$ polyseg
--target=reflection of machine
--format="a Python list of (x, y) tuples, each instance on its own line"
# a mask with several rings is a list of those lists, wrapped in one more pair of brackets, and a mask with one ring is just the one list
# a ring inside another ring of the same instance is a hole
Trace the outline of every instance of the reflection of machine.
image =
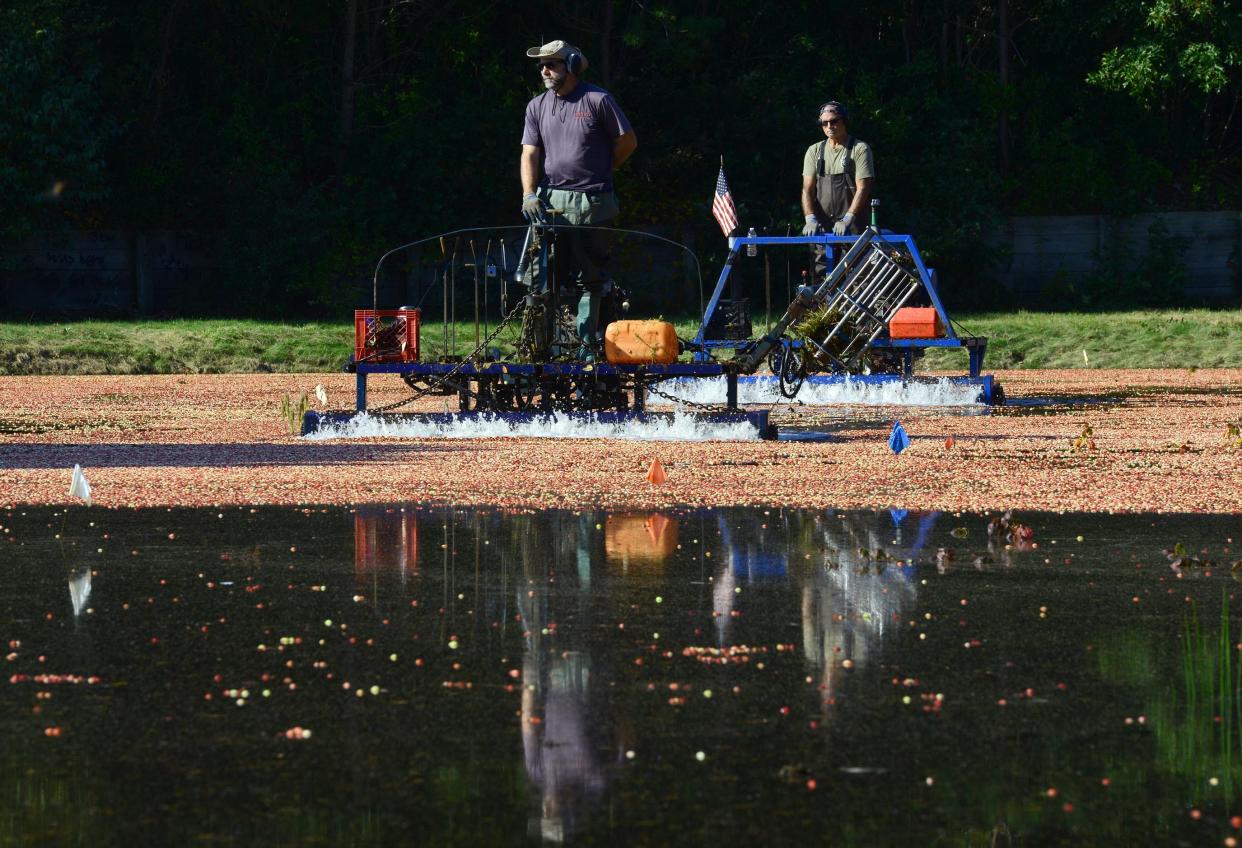
[(762, 528), (754, 528), (736, 540), (728, 521), (722, 516), (717, 517), (717, 526), (728, 553), (728, 561), (734, 576), (753, 582), (764, 580), (782, 580), (786, 577), (788, 568), (788, 557), (784, 551), (771, 549), (769, 541), (766, 545)]
[(825, 519), (822, 531), (825, 561), (808, 574), (802, 588), (803, 651), (808, 664), (821, 672), (821, 684), (827, 698), (832, 696), (841, 664), (847, 660), (856, 665), (864, 664), (892, 626), (903, 619), (903, 613), (917, 598), (917, 582), (911, 561), (918, 557), (940, 513), (932, 512), (918, 517), (915, 538), (908, 544), (902, 543), (902, 525), (917, 523), (904, 512), (892, 512), (891, 519), (883, 513), (846, 515)]
[(751, 515), (748, 522), (744, 518), (741, 528), (730, 524), (739, 518), (718, 514), (716, 519), (717, 527), (725, 552), (721, 569), (714, 577), (712, 590), (713, 614), (719, 647), (727, 647), (730, 642), (730, 632), (739, 583), (748, 584), (783, 581), (788, 577), (788, 555), (782, 544), (787, 538), (788, 527), (776, 532), (769, 531), (759, 515)]
[(404, 580), (407, 575), (417, 575), (418, 537), (418, 527), (414, 513), (380, 508), (369, 509), (359, 508), (355, 515), (355, 574), (358, 579), (369, 579), (380, 575), (397, 574)]

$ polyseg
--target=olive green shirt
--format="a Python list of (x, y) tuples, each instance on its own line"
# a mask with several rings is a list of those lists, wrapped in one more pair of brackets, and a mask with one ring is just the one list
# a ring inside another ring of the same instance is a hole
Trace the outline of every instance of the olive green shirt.
[[(853, 177), (854, 181), (875, 177), (872, 152), (866, 142), (853, 138), (852, 158), (854, 162)], [(843, 165), (848, 143), (848, 139), (846, 144), (834, 148), (831, 142), (827, 144), (824, 150), (825, 176), (845, 173)], [(817, 177), (816, 168), (821, 142), (816, 142), (809, 147), (804, 156), (803, 177)]]

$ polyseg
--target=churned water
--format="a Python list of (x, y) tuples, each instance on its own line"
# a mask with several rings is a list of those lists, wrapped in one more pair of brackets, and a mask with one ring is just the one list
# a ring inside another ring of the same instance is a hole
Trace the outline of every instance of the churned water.
[(326, 424), (304, 438), (315, 440), (327, 440), (371, 437), (469, 439), (503, 437), (572, 438), (644, 441), (754, 441), (760, 438), (758, 430), (747, 422), (724, 422), (705, 420), (682, 410), (666, 416), (653, 416), (646, 420), (611, 423), (552, 414), (534, 419), (518, 420), (484, 415), (477, 419), (453, 420), (399, 418), (392, 416), (360, 414), (341, 424)]
[[(653, 394), (647, 399), (652, 407), (673, 410), (644, 420), (613, 423), (554, 414), (526, 420), (483, 415), (475, 419), (445, 421), (437, 418), (422, 419), (360, 414), (342, 423), (329, 423), (305, 437), (316, 441), (375, 437), (467, 439), (505, 437), (573, 438), (643, 441), (752, 441), (761, 438), (757, 429), (749, 423), (713, 421), (672, 403), (666, 398)], [(802, 387), (795, 402), (782, 397), (775, 378), (756, 378), (739, 381), (738, 394), (740, 404), (758, 406), (828, 407), (823, 412), (831, 420), (860, 419), (889, 420), (904, 407), (949, 407), (971, 414), (983, 414), (991, 409), (977, 402), (979, 387), (959, 384), (947, 378), (873, 384), (859, 380), (825, 383), (809, 379)], [(725, 378), (671, 380), (658, 384), (661, 391), (687, 403), (718, 407), (724, 404), (726, 389)], [(807, 438), (798, 422), (781, 420), (781, 428), (791, 438)]]
[[(813, 406), (843, 404), (893, 406), (961, 407), (979, 405), (980, 387), (953, 381), (948, 378), (921, 378), (903, 383), (899, 380), (874, 382), (846, 377), (840, 380), (822, 381), (813, 376), (806, 379), (796, 395), (796, 402)], [(678, 379), (659, 384), (659, 388), (679, 398), (697, 403), (722, 404), (726, 396), (726, 380), (722, 378)], [(792, 402), (781, 395), (778, 380), (772, 376), (739, 380), (738, 391), (739, 404), (787, 404)]]
[(175, 510), (11, 509), (0, 512), (0, 591), (5, 662), (0, 757), (0, 840), (14, 844), (743, 844), (974, 845), (1223, 844), (1242, 824), (1242, 712), (1238, 695), (1237, 516), (994, 515), (734, 509), (645, 512), (527, 512), (400, 506)]

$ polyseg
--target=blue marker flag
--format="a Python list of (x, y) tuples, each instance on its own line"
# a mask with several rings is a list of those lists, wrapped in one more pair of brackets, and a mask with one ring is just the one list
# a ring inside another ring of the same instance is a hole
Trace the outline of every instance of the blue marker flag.
[(888, 445), (895, 454), (899, 454), (911, 444), (909, 437), (899, 421), (895, 421), (888, 441)]

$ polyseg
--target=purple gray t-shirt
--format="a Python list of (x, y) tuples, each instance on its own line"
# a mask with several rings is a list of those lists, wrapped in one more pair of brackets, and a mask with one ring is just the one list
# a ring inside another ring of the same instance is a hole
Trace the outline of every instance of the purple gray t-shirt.
[(615, 139), (632, 130), (628, 120), (610, 93), (592, 84), (579, 81), (567, 97), (559, 97), (551, 89), (532, 99), (526, 109), (522, 145), (538, 146), (542, 152), (542, 186), (593, 193), (612, 191), (612, 152)]

